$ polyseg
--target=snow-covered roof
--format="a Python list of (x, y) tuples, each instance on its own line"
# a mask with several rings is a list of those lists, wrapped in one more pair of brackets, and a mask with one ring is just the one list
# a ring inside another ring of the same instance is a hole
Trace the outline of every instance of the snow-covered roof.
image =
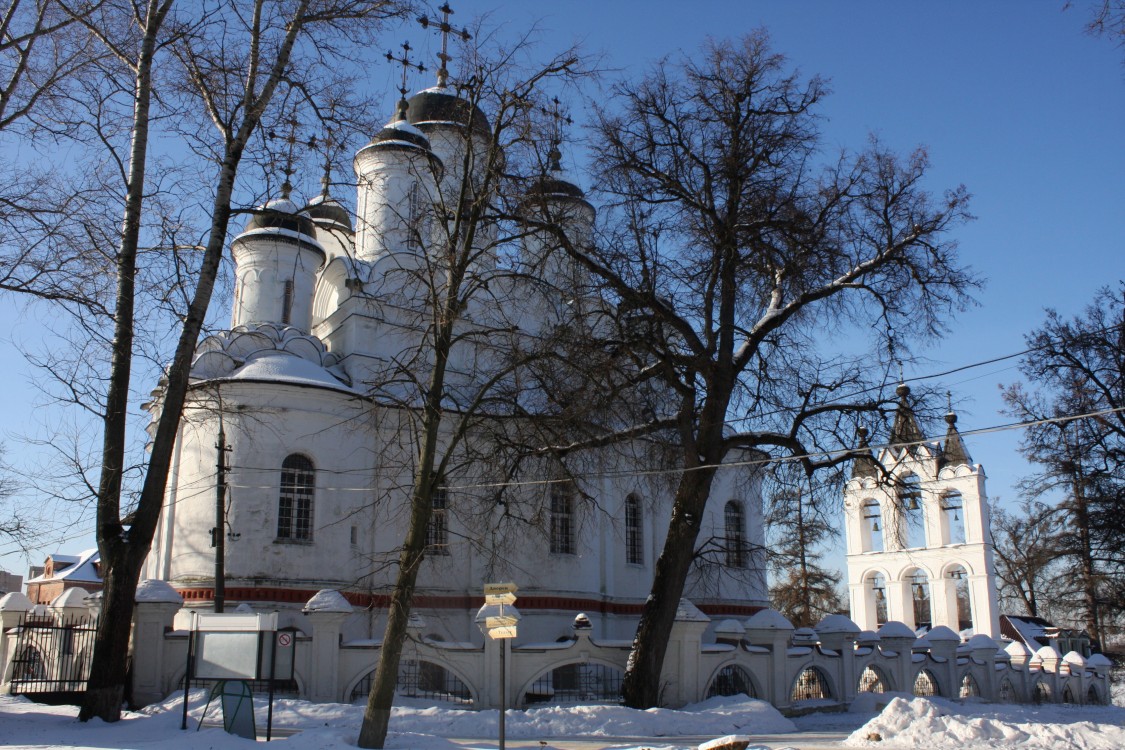
[(926, 635), (927, 640), (932, 643), (949, 642), (961, 642), (961, 637), (951, 629), (945, 626), (940, 625), (931, 629)]
[(139, 582), (136, 591), (134, 601), (140, 603), (172, 603), (183, 604), (183, 598), (171, 585), (164, 581), (153, 579), (149, 579)]
[(772, 609), (764, 609), (749, 617), (745, 622), (745, 627), (749, 629), (795, 630), (793, 624), (779, 612)]
[(909, 638), (912, 642), (916, 638), (915, 633), (907, 626), (903, 622), (892, 621), (883, 625), (878, 631), (878, 635), (880, 639), (888, 639)]
[(338, 590), (327, 589), (318, 591), (305, 605), (303, 612), (324, 612), (347, 613), (353, 612), (353, 607)]
[(710, 618), (700, 610), (686, 598), (681, 598), (678, 605), (675, 616), (675, 621), (709, 622)]
[(11, 592), (0, 597), (0, 612), (7, 611), (27, 611), (33, 608), (34, 605), (29, 598), (20, 592)]
[(824, 617), (816, 626), (816, 632), (822, 635), (829, 634), (843, 633), (853, 635), (859, 634), (861, 631), (858, 625), (845, 615), (837, 614), (831, 614)]
[(86, 608), (85, 600), (88, 595), (87, 591), (80, 587), (74, 587), (68, 589), (51, 601), (50, 606), (53, 608)]
[(52, 555), (52, 560), (57, 561), (64, 558), (73, 559), (73, 563), (49, 576), (45, 574), (30, 579), (25, 583), (39, 583), (47, 581), (53, 581), (64, 580), (74, 582), (102, 583), (102, 578), (95, 567), (100, 561), (100, 552), (95, 548), (83, 552), (77, 556)]
[(976, 634), (968, 641), (967, 645), (970, 650), (985, 649), (996, 651), (1000, 646), (990, 636), (983, 634)]

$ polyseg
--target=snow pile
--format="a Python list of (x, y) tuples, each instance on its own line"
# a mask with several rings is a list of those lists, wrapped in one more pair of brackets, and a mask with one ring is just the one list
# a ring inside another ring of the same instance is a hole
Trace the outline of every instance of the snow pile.
[(935, 699), (897, 697), (877, 716), (852, 734), (843, 744), (858, 747), (878, 747), (885, 743), (894, 747), (928, 749), (957, 747), (961, 750), (1019, 747), (1023, 750), (1053, 750), (1064, 747), (1079, 750), (1116, 750), (1125, 746), (1125, 730), (1122, 726), (1125, 713), (1116, 707), (1056, 705), (1024, 706), (996, 705), (970, 702), (961, 704)]
[[(221, 722), (221, 710), (213, 702), (201, 731), (195, 731), (207, 701), (205, 690), (194, 690), (189, 703), (188, 731), (180, 731), (182, 700), (180, 693), (137, 712), (125, 712), (121, 721), (111, 726), (96, 720), (83, 725), (75, 720), (77, 709), (71, 706), (54, 707), (35, 704), (22, 697), (0, 696), (0, 743), (8, 747), (130, 748), (155, 747), (167, 750), (254, 748), (254, 744), (216, 728)], [(506, 733), (509, 738), (529, 740), (553, 737), (639, 737), (716, 736), (726, 734), (772, 734), (796, 732), (796, 726), (767, 703), (742, 697), (715, 698), (681, 710), (661, 709), (638, 711), (618, 706), (554, 706), (507, 713)], [(497, 710), (473, 711), (438, 707), (419, 700), (405, 700), (393, 709), (387, 748), (421, 750), (456, 750), (463, 747), (448, 738), (477, 738), (494, 741), (499, 727)], [(317, 704), (291, 698), (274, 701), (274, 740), (284, 742), (288, 750), (320, 749), (339, 750), (353, 747), (362, 721), (363, 705)], [(265, 696), (254, 696), (257, 729), (264, 737), (267, 707)], [(686, 744), (672, 740), (669, 744), (645, 743), (644, 748), (693, 749), (699, 740)], [(608, 746), (622, 748), (620, 741), (606, 740)]]
[[(768, 703), (739, 696), (714, 698), (680, 710), (658, 708), (641, 711), (613, 705), (550, 706), (509, 712), (506, 719), (506, 735), (513, 738), (535, 738), (556, 736), (598, 736), (671, 737), (689, 735), (710, 735), (745, 733), (774, 734), (795, 732), (797, 727)], [(438, 734), (447, 737), (490, 737), (498, 732), (498, 710), (469, 711), (425, 707), (395, 706), (391, 726), (394, 732)]]

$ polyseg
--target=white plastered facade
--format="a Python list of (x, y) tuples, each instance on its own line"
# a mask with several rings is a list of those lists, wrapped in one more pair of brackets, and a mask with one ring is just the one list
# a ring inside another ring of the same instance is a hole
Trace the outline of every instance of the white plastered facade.
[[(852, 619), (864, 630), (875, 630), (886, 621), (900, 621), (913, 628), (945, 626), (956, 632), (964, 629), (969, 618), (973, 632), (999, 639), (1000, 635), (984, 467), (967, 461), (949, 463), (941, 443), (923, 443), (906, 447), (882, 448), (878, 457), (880, 467), (848, 480), (845, 491), (847, 570)], [(961, 586), (963, 603), (959, 614), (957, 587)], [(964, 612), (964, 598), (967, 594), (969, 612)]]

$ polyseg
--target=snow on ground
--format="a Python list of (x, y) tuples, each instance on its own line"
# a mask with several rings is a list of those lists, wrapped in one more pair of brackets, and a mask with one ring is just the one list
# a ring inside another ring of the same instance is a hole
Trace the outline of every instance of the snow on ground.
[[(21, 697), (0, 696), (0, 743), (14, 748), (43, 747), (93, 748), (208, 748), (222, 750), (253, 747), (250, 742), (206, 725), (200, 733), (195, 731), (206, 700), (204, 691), (192, 691), (187, 731), (181, 731), (182, 702), (178, 695), (138, 712), (127, 712), (118, 724), (78, 723), (75, 708), (42, 706)], [(554, 737), (638, 737), (717, 736), (729, 734), (773, 734), (795, 732), (796, 726), (765, 702), (740, 698), (714, 698), (683, 710), (659, 709), (636, 711), (618, 706), (555, 706), (508, 713), (505, 735), (512, 740)], [(416, 702), (394, 708), (387, 747), (420, 750), (450, 750), (461, 747), (447, 738), (496, 739), (498, 712), (449, 709)], [(324, 748), (335, 750), (354, 746), (363, 712), (363, 706), (312, 703), (289, 699), (274, 700), (274, 736), (289, 750)], [(255, 695), (255, 713), (259, 734), (265, 734), (266, 702)], [(207, 723), (222, 721), (217, 705), (212, 705)], [(669, 750), (687, 745), (668, 745)], [(612, 746), (622, 748), (619, 740)]]
[[(818, 713), (789, 721), (766, 703), (743, 698), (716, 698), (681, 710), (659, 709), (636, 711), (616, 706), (557, 706), (509, 712), (506, 723), (508, 739), (525, 747), (555, 737), (550, 747), (566, 747), (568, 743), (557, 738), (583, 738), (583, 748), (688, 750), (704, 739), (730, 734), (757, 736), (789, 733), (783, 742), (798, 747), (860, 747), (979, 750), (1000, 748), (1102, 750), (1125, 748), (1125, 707), (1013, 706), (916, 698), (900, 695), (861, 696), (850, 713)], [(15, 748), (118, 748), (124, 750), (248, 750), (255, 746), (212, 725), (222, 721), (218, 708), (213, 704), (203, 731), (196, 731), (206, 700), (204, 691), (193, 691), (186, 732), (180, 730), (182, 702), (179, 694), (139, 712), (127, 712), (119, 723), (77, 722), (75, 708), (42, 706), (21, 697), (0, 696), (0, 745)], [(469, 711), (408, 701), (394, 710), (387, 748), (421, 750), (465, 750), (454, 739), (479, 739), (470, 746), (496, 746), (497, 711)], [(344, 750), (355, 747), (363, 706), (312, 703), (290, 699), (276, 699), (274, 709), (274, 739), (283, 743), (279, 750)], [(265, 696), (255, 696), (257, 728), (264, 735), (266, 720)], [(657, 738), (639, 745), (621, 738)], [(769, 743), (776, 747), (782, 738), (772, 737)]]
[(1055, 750), (1059, 748), (1071, 748), (1075, 750), (1118, 750), (1125, 747), (1125, 709), (1116, 706), (1030, 705), (1001, 705), (970, 701), (958, 703), (936, 698), (918, 698), (904, 696), (893, 698), (881, 713), (851, 734), (843, 744), (854, 747), (892, 747), (897, 748), (979, 750), (1018, 747), (1022, 750)]

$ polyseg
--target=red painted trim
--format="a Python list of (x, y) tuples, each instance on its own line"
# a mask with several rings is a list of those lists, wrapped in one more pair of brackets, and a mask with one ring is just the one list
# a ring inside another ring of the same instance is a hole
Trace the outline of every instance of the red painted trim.
[[(548, 610), (634, 616), (639, 616), (644, 608), (642, 603), (608, 601), (599, 599), (552, 595), (520, 594), (517, 605), (522, 610)], [(226, 587), (226, 601), (251, 602), (305, 603), (316, 594), (316, 590), (269, 587)], [(416, 594), (413, 601), (413, 607), (419, 609), (475, 610), (483, 604), (483, 596)], [(710, 616), (750, 616), (764, 608), (756, 605), (727, 603), (729, 604), (699, 604), (699, 609)], [(350, 604), (361, 609), (371, 608), (382, 609), (390, 605), (390, 595), (373, 593), (341, 592)], [(214, 593), (211, 588), (176, 587), (187, 603), (211, 601)]]

